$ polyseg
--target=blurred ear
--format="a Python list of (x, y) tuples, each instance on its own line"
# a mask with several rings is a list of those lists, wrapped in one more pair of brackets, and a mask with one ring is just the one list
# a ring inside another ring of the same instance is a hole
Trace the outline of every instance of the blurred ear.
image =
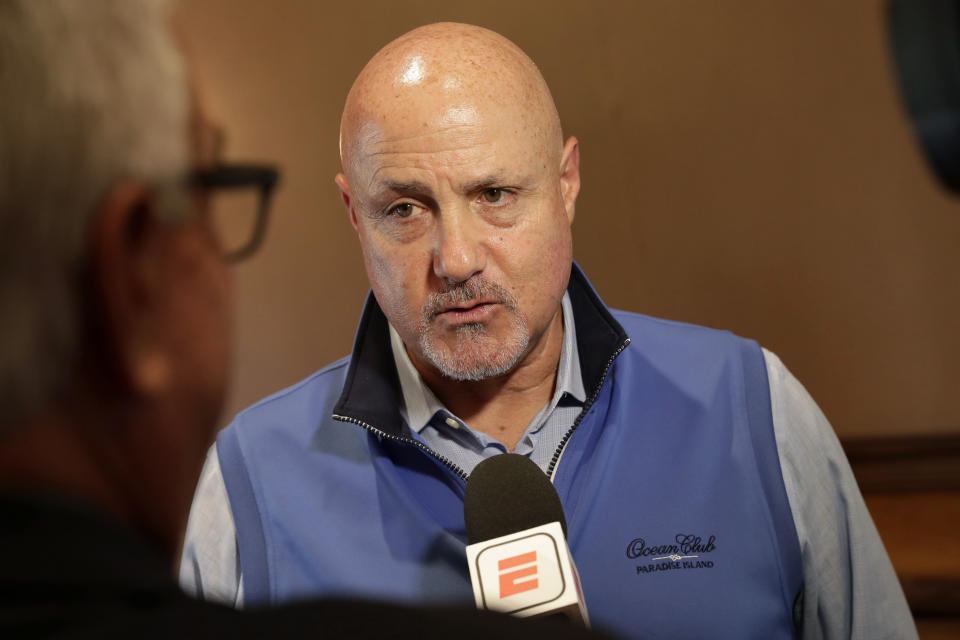
[(580, 176), (579, 167), (580, 161), (578, 140), (574, 137), (570, 137), (565, 144), (562, 153), (560, 172), (560, 184), (565, 208), (567, 213), (568, 221), (572, 224), (575, 214), (575, 204), (580, 188)]
[(112, 187), (101, 205), (93, 229), (91, 264), (94, 291), (99, 299), (99, 311), (103, 314), (101, 334), (105, 342), (105, 355), (112, 363), (127, 391), (139, 396), (151, 396), (162, 392), (171, 383), (171, 366), (157, 330), (164, 292), (162, 248), (169, 234), (169, 225), (158, 220), (153, 195), (144, 184), (134, 181), (125, 181)]
[(349, 185), (346, 177), (343, 173), (339, 173), (335, 178), (335, 182), (339, 189), (341, 198), (348, 211), (351, 223), (356, 231), (358, 227), (358, 222), (356, 214), (351, 204), (352, 200), (351, 198)]

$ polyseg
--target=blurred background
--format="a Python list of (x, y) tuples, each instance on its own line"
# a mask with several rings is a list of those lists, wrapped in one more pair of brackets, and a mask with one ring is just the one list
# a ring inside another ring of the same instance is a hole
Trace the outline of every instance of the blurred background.
[[(960, 521), (960, 228), (960, 200), (953, 200), (937, 184), (911, 131), (893, 73), (882, 1), (813, 1), (727, 0), (721, 3), (667, 0), (520, 1), (378, 0), (341, 4), (308, 0), (189, 0), (181, 3), (184, 35), (199, 72), (208, 112), (228, 130), (227, 157), (277, 162), (285, 180), (274, 201), (266, 245), (235, 271), (238, 311), (234, 386), (224, 418), (348, 353), (368, 286), (357, 242), (332, 180), (338, 168), (339, 113), (354, 77), (379, 48), (409, 28), (445, 19), (488, 26), (513, 40), (536, 61), (552, 89), (566, 133), (580, 138), (583, 185), (574, 226), (575, 257), (608, 305), (734, 331), (775, 351), (818, 401), (841, 437), (921, 625), (922, 637), (959, 637), (960, 551), (952, 537)], [(491, 91), (500, 79), (491, 72)]]

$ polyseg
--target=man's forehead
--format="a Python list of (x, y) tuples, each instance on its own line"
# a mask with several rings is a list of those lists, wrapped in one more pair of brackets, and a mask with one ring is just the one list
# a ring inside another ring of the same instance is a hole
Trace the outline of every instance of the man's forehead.
[(488, 172), (490, 163), (506, 165), (529, 163), (541, 157), (546, 141), (540, 126), (521, 110), (454, 101), (433, 110), (399, 109), (394, 112), (370, 117), (356, 128), (349, 154), (357, 170), (378, 171), (392, 166), (417, 167), (456, 166), (466, 164), (479, 164)]
[(356, 180), (370, 193), (384, 191), (413, 192), (434, 191), (442, 180), (458, 190), (471, 191), (486, 187), (521, 182), (539, 167), (544, 166), (542, 150), (536, 148), (533, 141), (512, 137), (507, 133), (496, 135), (478, 128), (464, 127), (450, 127), (442, 131), (397, 138), (387, 138), (371, 135), (352, 153)]
[(457, 129), (466, 135), (471, 127), (496, 128), (505, 126), (514, 129), (542, 128), (542, 113), (528, 100), (520, 100), (505, 88), (499, 91), (493, 90), (487, 93), (466, 91), (434, 85), (426, 86), (413, 85), (394, 88), (387, 97), (382, 94), (353, 105), (350, 114), (345, 113), (344, 132), (358, 144), (374, 141), (394, 141), (447, 133)]
[(426, 123), (422, 126), (415, 126), (402, 130), (386, 128), (374, 122), (363, 128), (356, 141), (355, 152), (360, 160), (383, 164), (395, 161), (397, 156), (444, 156), (446, 161), (454, 161), (457, 157), (465, 154), (469, 155), (480, 147), (488, 148), (494, 145), (499, 137), (498, 132), (473, 121), (450, 124)]

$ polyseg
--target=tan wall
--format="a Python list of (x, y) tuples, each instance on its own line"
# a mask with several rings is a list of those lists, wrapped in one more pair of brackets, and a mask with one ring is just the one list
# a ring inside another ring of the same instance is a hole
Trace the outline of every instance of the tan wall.
[(960, 201), (947, 198), (930, 179), (901, 111), (890, 70), (879, 2), (730, 0), (720, 3), (684, 1), (528, 1), (372, 0), (342, 4), (303, 0), (184, 0), (185, 32), (202, 78), (209, 112), (229, 129), (229, 157), (274, 160), (284, 168), (284, 185), (276, 200), (267, 245), (259, 256), (236, 269), (239, 350), (230, 413), (348, 353), (367, 285), (357, 244), (331, 179), (338, 170), (337, 130), (340, 107), (353, 78), (379, 46), (411, 27), (438, 20), (458, 20), (490, 27), (513, 39), (537, 61), (554, 92), (566, 130), (581, 139), (583, 186), (575, 229), (575, 255), (607, 302), (621, 308), (734, 330), (775, 350), (810, 390), (843, 436), (960, 431)]

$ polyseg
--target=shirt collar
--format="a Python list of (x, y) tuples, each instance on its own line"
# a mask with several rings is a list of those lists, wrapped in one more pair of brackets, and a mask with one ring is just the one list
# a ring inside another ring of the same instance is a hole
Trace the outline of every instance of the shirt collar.
[[(391, 346), (401, 387), (404, 404), (401, 408), (401, 414), (409, 427), (419, 433), (438, 411), (452, 415), (423, 381), (408, 355), (401, 338), (392, 325), (389, 326)], [(565, 393), (582, 403), (586, 398), (576, 340), (576, 329), (569, 293), (565, 293), (561, 303), (564, 333), (558, 368), (556, 388), (549, 406), (554, 406)]]

